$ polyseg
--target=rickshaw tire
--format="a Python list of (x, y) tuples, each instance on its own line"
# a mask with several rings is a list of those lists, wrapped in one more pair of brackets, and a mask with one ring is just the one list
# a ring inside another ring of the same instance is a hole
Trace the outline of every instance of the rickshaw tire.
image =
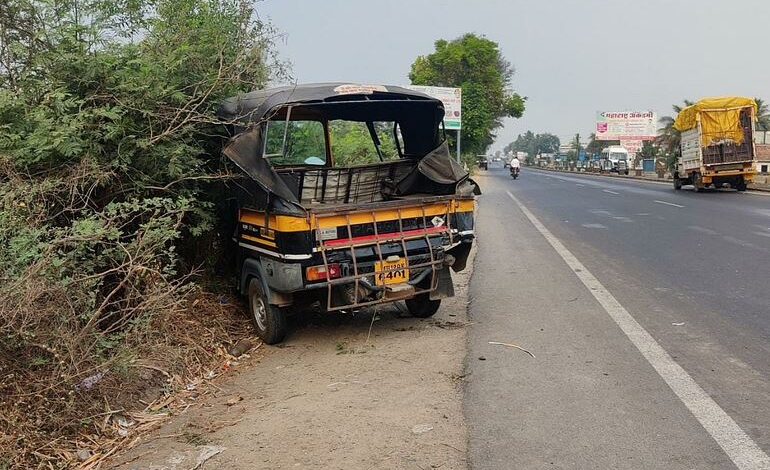
[(407, 308), (413, 317), (422, 318), (427, 318), (433, 316), (438, 310), (441, 303), (441, 299), (431, 300), (429, 293), (423, 293), (405, 301)]
[[(249, 316), (259, 337), (261, 338), (263, 342), (269, 345), (280, 343), (286, 336), (288, 329), (286, 312), (278, 306), (272, 305), (269, 302), (262, 283), (258, 278), (253, 277), (249, 280), (248, 289), (248, 300)], [(257, 318), (257, 312), (262, 308), (262, 314), (260, 319)]]

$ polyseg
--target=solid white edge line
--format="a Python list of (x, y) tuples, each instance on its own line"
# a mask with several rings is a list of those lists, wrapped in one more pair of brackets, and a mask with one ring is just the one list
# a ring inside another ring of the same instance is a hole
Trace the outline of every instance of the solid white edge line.
[(505, 191), (529, 220), (560, 256), (619, 327), (655, 370), (739, 469), (744, 470), (770, 469), (770, 458), (738, 425), (692, 378), (657, 342), (633, 317), (598, 280), (510, 191)]
[(659, 200), (654, 200), (655, 203), (657, 203), (672, 206), (680, 208), (684, 208), (685, 206), (677, 204)]
[[(671, 181), (659, 181), (642, 179), (613, 176), (582, 172), (568, 172), (531, 167), (528, 167), (528, 171), (532, 169), (532, 174), (540, 174), (548, 172), (564, 174), (568, 177), (581, 177), (599, 179), (613, 179), (626, 182), (636, 182), (653, 184), (671, 186)], [(770, 197), (770, 192), (763, 190), (750, 189), (740, 194), (751, 195), (765, 197)]]

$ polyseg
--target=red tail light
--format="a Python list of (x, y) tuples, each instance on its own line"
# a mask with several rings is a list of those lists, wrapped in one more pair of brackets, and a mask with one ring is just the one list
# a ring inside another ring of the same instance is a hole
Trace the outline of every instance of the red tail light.
[(306, 268), (306, 277), (309, 282), (313, 282), (326, 280), (340, 278), (342, 275), (341, 266), (337, 263), (333, 263), (327, 265), (313, 266)]

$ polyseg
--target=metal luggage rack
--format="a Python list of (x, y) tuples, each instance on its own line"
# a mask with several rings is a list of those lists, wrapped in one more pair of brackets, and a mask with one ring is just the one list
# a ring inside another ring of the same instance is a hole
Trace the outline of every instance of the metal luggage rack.
[[(446, 201), (443, 215), (445, 223), (440, 230), (429, 231), (429, 219), (425, 212), (425, 206), (420, 206), (423, 223), (422, 234), (416, 234), (412, 231), (405, 235), (403, 228), (403, 208), (398, 208), (398, 233), (379, 234), (375, 210), (350, 212), (345, 214), (347, 233), (347, 243), (338, 246), (340, 238), (335, 240), (335, 247), (328, 246), (326, 241), (318, 237), (319, 251), (321, 253), (325, 270), (329, 273), (328, 251), (349, 250), (354, 273), (335, 279), (327, 279), (326, 285), (327, 295), (327, 311), (351, 310), (430, 292), (436, 289), (438, 282), (437, 273), (444, 260), (437, 257), (430, 238), (439, 235), (449, 235), (451, 245), (454, 237), (451, 225), (451, 201)], [(381, 265), (386, 261), (382, 253), (382, 244), (400, 243), (408, 270), (423, 271), (408, 282), (411, 288), (404, 288), (394, 291), (386, 285), (379, 286), (370, 284), (366, 278), (376, 274), (376, 268), (371, 272), (362, 272), (355, 254), (355, 249), (374, 245), (377, 259)], [(372, 217), (372, 224), (374, 228), (374, 241), (355, 242), (352, 232), (351, 215), (369, 212)], [(407, 248), (407, 240), (425, 239), (430, 260), (413, 265), (408, 265), (409, 254)], [(353, 302), (341, 305), (332, 305), (334, 286), (353, 284)], [(431, 282), (429, 288), (422, 288), (418, 286), (427, 275), (431, 273)], [(367, 294), (379, 292), (375, 300), (364, 300), (362, 290)], [(319, 222), (322, 217), (315, 217), (315, 230), (318, 234)]]

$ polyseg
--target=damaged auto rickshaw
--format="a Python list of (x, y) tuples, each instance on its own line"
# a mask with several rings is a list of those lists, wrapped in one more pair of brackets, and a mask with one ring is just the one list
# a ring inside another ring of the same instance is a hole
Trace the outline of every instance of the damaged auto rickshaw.
[[(334, 83), (289, 86), (257, 91), (231, 98), (222, 105), (219, 116), (232, 124), (233, 135), (223, 153), (247, 175), (232, 185), (237, 223), (234, 230), (239, 293), (248, 297), (249, 312), (259, 336), (268, 344), (280, 342), (286, 334), (288, 312), (319, 306), (324, 312), (355, 311), (364, 307), (403, 300), (412, 316), (429, 317), (438, 310), (441, 299), (455, 295), (450, 272), (464, 270), (474, 236), (474, 195), (480, 192), (465, 170), (450, 157), (442, 125), (444, 110), (441, 101), (402, 87)], [(356, 132), (370, 141), (374, 161), (362, 163), (334, 141), (340, 132)]]

